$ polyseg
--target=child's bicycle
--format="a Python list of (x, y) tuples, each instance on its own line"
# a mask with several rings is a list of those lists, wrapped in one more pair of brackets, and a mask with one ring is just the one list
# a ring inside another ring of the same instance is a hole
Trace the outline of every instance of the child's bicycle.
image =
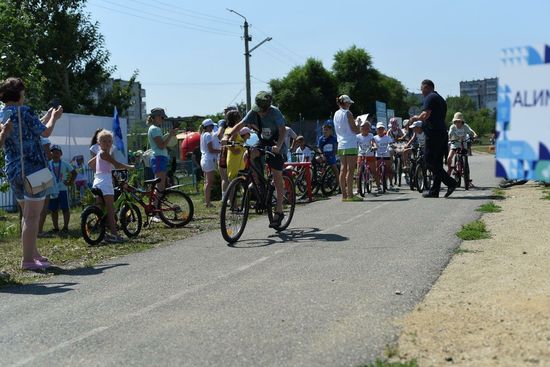
[[(128, 174), (127, 170), (112, 170), (115, 199), (113, 206), (115, 211), (115, 218), (117, 224), (130, 239), (138, 236), (141, 230), (142, 224), (141, 214), (138, 207), (133, 203), (131, 197), (123, 189), (124, 185), (128, 179)], [(108, 213), (103, 204), (103, 194), (101, 190), (97, 188), (92, 188), (91, 191), (96, 199), (96, 203), (85, 207), (81, 215), (80, 227), (84, 240), (90, 245), (97, 245), (104, 239), (107, 225), (107, 217)]]
[(469, 190), (471, 185), (470, 170), (468, 159), (469, 152), (468, 151), (467, 145), (471, 140), (469, 139), (464, 141), (453, 140), (451, 143), (460, 143), (460, 148), (458, 148), (454, 157), (454, 161), (451, 167), (452, 171), (451, 173), (457, 183), (458, 187), (462, 186), (461, 185), (462, 177), (464, 180), (464, 186), (465, 190)]
[[(127, 183), (127, 171), (121, 171), (126, 173), (126, 178), (122, 180), (116, 180), (115, 199), (114, 207), (116, 213), (115, 217), (119, 222), (120, 227), (129, 238), (138, 236), (143, 225), (141, 213), (136, 203), (143, 208), (147, 219), (146, 226), (150, 224), (153, 217), (157, 217), (170, 227), (183, 227), (192, 220), (194, 212), (194, 204), (188, 195), (181, 191), (177, 190), (177, 186), (169, 187), (160, 195), (154, 186), (159, 182), (160, 178), (145, 181), (151, 188), (147, 191), (133, 187)], [(91, 245), (96, 245), (104, 239), (107, 218), (107, 214), (104, 208), (97, 205), (92, 205), (84, 209), (81, 218), (81, 227), (84, 239)], [(95, 196), (102, 197), (101, 190), (91, 189)], [(146, 203), (143, 198), (148, 198)]]
[[(254, 209), (259, 214), (267, 211), (270, 223), (273, 219), (274, 211), (277, 202), (276, 197), (275, 186), (271, 175), (267, 178), (265, 177), (261, 167), (257, 167), (250, 158), (251, 150), (255, 149), (265, 154), (273, 154), (269, 149), (252, 147), (233, 143), (233, 146), (244, 146), (247, 150), (246, 158), (247, 168), (239, 173), (241, 175), (232, 180), (222, 200), (222, 204), (220, 216), (221, 232), (224, 239), (229, 243), (233, 243), (239, 240), (246, 226), (250, 208)], [(282, 231), (288, 227), (292, 219), (294, 212), (296, 200), (295, 186), (289, 171), (283, 170), (283, 208), (284, 218), (280, 225), (274, 228), (277, 231)]]

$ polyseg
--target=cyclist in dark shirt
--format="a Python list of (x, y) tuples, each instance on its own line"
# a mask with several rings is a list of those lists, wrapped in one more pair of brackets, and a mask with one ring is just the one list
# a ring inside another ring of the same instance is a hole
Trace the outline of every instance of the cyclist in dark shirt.
[(422, 194), (424, 198), (435, 198), (439, 197), (440, 186), (442, 181), (448, 188), (445, 197), (450, 196), (457, 187), (457, 183), (443, 168), (443, 160), (447, 148), (448, 140), (446, 125), (445, 120), (447, 109), (446, 101), (435, 91), (434, 83), (430, 80), (422, 80), (421, 87), (421, 91), (424, 97), (423, 110), (421, 114), (410, 118), (411, 122), (420, 120), (423, 121), (423, 129), (426, 136), (425, 159), (427, 167), (433, 172), (434, 178), (433, 184), (428, 192)]

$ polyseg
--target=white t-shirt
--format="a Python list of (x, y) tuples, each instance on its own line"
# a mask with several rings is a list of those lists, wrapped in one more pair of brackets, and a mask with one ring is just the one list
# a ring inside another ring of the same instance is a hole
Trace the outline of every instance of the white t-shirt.
[(301, 162), (310, 162), (312, 157), (312, 151), (309, 147), (305, 146), (303, 150), (300, 146), (296, 150), (297, 155), (298, 154), (302, 154), (303, 155), (298, 155), (298, 160)]
[(367, 135), (357, 134), (357, 142), (359, 150), (358, 152), (358, 156), (365, 156), (372, 157), (374, 156), (374, 152), (375, 151), (371, 150), (372, 144), (374, 137), (372, 133), (368, 133)]
[(218, 155), (217, 153), (211, 153), (208, 148), (208, 144), (212, 142), (212, 148), (216, 149), (216, 147), (214, 141), (218, 139), (214, 137), (212, 133), (207, 132), (203, 132), (201, 135), (200, 140), (200, 149), (202, 156), (201, 155), (201, 160), (212, 160), (217, 159)]
[(419, 146), (420, 147), (424, 147), (425, 145), (426, 138), (424, 132), (422, 131), (421, 133), (417, 133), (416, 136), (417, 142)]
[(290, 142), (291, 139), (296, 139), (297, 137), (297, 135), (290, 127), (286, 126), (285, 129), (286, 129), (285, 144), (288, 150), (290, 150), (291, 147)]
[(357, 140), (356, 135), (351, 129), (349, 125), (348, 116), (349, 110), (342, 109), (342, 108), (335, 112), (333, 121), (334, 121), (335, 130), (337, 138), (339, 150), (357, 148)]
[(390, 150), (389, 144), (393, 143), (393, 139), (387, 135), (382, 136), (376, 135), (374, 138), (378, 148), (376, 152), (376, 157), (390, 157)]
[[(473, 137), (474, 133), (473, 131), (465, 122), (461, 128), (456, 128), (458, 127), (454, 124), (450, 127), (448, 135), (449, 135), (449, 140), (451, 143), (451, 149), (456, 149), (461, 147), (461, 144), (459, 142), (461, 142), (467, 139), (468, 135)], [(459, 141), (457, 142), (451, 142), (454, 140)]]

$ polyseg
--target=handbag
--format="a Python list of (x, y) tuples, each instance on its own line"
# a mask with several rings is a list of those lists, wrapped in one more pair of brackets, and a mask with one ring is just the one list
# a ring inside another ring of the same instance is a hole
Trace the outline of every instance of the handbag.
[(22, 172), (22, 176), (25, 190), (29, 195), (35, 195), (53, 186), (53, 178), (51, 173), (48, 167), (46, 161), (46, 166), (38, 171), (33, 173), (29, 175), (25, 175), (24, 166), (23, 154), (22, 131), (22, 125), (23, 121), (21, 118), (20, 107), (18, 107), (19, 136), (20, 146), (20, 159)]

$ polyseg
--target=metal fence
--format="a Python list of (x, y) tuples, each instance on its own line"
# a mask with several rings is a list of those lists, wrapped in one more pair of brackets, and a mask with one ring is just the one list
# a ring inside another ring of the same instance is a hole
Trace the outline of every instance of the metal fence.
[[(191, 160), (177, 161), (174, 175), (176, 184), (180, 184), (194, 190), (196, 183), (196, 170), (200, 168)], [(135, 169), (130, 172), (130, 178), (135, 185), (142, 188), (144, 181), (153, 177), (153, 173), (142, 165), (138, 164)], [(17, 203), (11, 189), (8, 189), (8, 191), (4, 193), (0, 193), (0, 209), (9, 212), (13, 212), (17, 211)], [(73, 184), (69, 189), (70, 202), (72, 207), (78, 206), (81, 203), (79, 190)], [(94, 171), (88, 168), (85, 168), (85, 174), (87, 178), (87, 182), (88, 188), (91, 188), (94, 176)], [(0, 184), (4, 183), (0, 178)]]

